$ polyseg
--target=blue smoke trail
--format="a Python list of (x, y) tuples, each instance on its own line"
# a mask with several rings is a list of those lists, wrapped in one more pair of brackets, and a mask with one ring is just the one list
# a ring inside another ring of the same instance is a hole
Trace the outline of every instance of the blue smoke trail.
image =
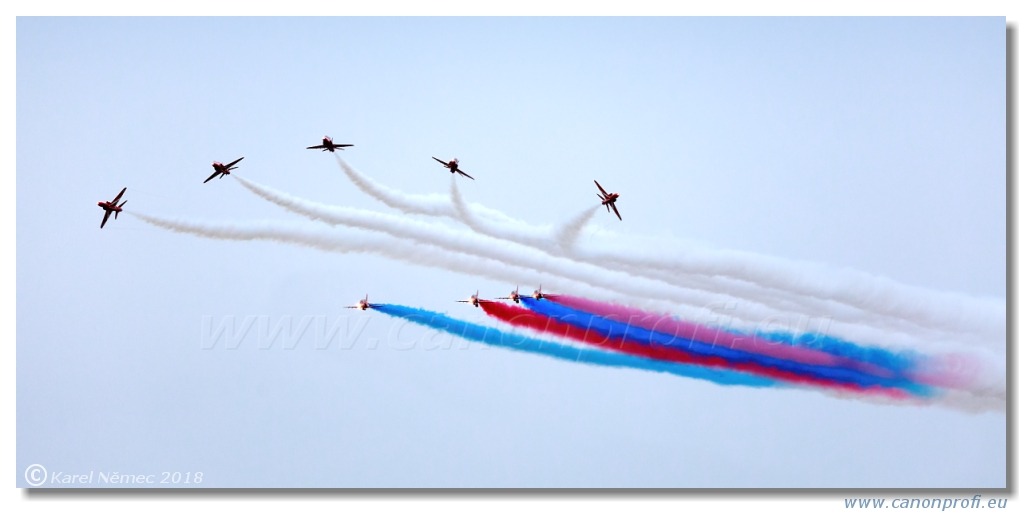
[[(916, 383), (904, 377), (885, 377), (868, 374), (847, 368), (808, 364), (701, 342), (612, 320), (580, 310), (574, 309), (550, 300), (538, 300), (524, 296), (520, 301), (529, 309), (546, 316), (584, 329), (593, 330), (610, 340), (625, 340), (646, 345), (655, 344), (673, 348), (696, 356), (721, 358), (734, 362), (746, 362), (803, 375), (813, 376), (839, 383), (847, 383), (862, 387), (880, 386), (901, 389), (919, 396), (930, 396), (934, 393), (930, 387)], [(848, 353), (842, 356), (852, 357)]]
[(921, 354), (908, 350), (895, 352), (880, 348), (860, 346), (852, 342), (818, 333), (808, 333), (798, 334), (783, 332), (755, 331), (753, 335), (768, 340), (792, 346), (797, 346), (817, 350), (837, 356), (848, 358), (872, 364), (891, 370), (897, 374), (904, 375), (913, 370), (924, 358)]
[(533, 353), (575, 362), (612, 367), (627, 368), (668, 373), (690, 378), (701, 379), (724, 385), (742, 385), (756, 387), (780, 386), (775, 380), (733, 371), (707, 368), (671, 362), (665, 362), (611, 352), (575, 347), (507, 332), (494, 328), (458, 320), (437, 312), (391, 304), (375, 304), (371, 308), (391, 316), (398, 317), (470, 340), (494, 346)]

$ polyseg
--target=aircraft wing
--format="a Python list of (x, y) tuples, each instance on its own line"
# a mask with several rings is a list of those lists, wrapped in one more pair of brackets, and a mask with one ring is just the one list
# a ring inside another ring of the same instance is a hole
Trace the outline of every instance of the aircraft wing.
[(111, 202), (112, 204), (116, 204), (125, 192), (126, 188), (127, 187), (123, 188)]
[(226, 165), (225, 168), (230, 168), (242, 160), (245, 157), (241, 157), (237, 159)]
[(610, 204), (611, 207), (614, 212), (621, 222), (622, 219), (620, 214), (616, 207), (614, 202)]
[(305, 148), (307, 149), (326, 149), (326, 146), (322, 144), (320, 145), (318, 145)]
[(608, 194), (596, 180), (594, 180), (594, 182), (597, 186), (601, 193), (607, 196)]
[(337, 148), (341, 148), (355, 146), (352, 144), (335, 144), (334, 147)]
[(447, 167), (447, 162), (444, 161), (435, 157), (432, 157), (434, 160), (438, 162)]
[(110, 210), (106, 210), (103, 219), (101, 223), (101, 229), (104, 227), (112, 211)]
[(468, 178), (475, 180), (473, 177), (459, 169), (455, 169), (455, 171), (462, 175), (467, 177)]
[(218, 169), (218, 171), (214, 171), (214, 173), (209, 176), (204, 182), (205, 183), (206, 183), (217, 176), (220, 172)]

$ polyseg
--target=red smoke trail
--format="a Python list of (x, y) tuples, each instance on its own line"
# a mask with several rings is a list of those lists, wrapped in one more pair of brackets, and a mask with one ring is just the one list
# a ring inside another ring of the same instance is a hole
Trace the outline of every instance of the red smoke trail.
[(678, 320), (667, 314), (657, 314), (617, 304), (596, 301), (581, 297), (566, 295), (550, 295), (550, 299), (571, 308), (588, 312), (612, 320), (679, 337), (709, 344), (723, 344), (730, 348), (756, 354), (761, 354), (777, 358), (814, 365), (845, 367), (862, 372), (884, 377), (893, 377), (893, 371), (872, 364), (804, 347), (787, 345), (762, 339), (756, 336), (725, 332), (719, 329), (700, 325), (695, 323)]
[(527, 309), (496, 302), (480, 301), (481, 308), (489, 315), (511, 325), (522, 327), (539, 332), (568, 338), (588, 344), (619, 352), (658, 360), (725, 368), (773, 378), (778, 380), (801, 385), (818, 386), (855, 392), (875, 392), (898, 399), (910, 398), (909, 394), (901, 390), (878, 387), (867, 389), (848, 383), (838, 383), (819, 377), (804, 375), (747, 362), (733, 362), (721, 357), (696, 356), (673, 348), (657, 345), (647, 345), (624, 339), (610, 340), (596, 330), (587, 330), (540, 314)]

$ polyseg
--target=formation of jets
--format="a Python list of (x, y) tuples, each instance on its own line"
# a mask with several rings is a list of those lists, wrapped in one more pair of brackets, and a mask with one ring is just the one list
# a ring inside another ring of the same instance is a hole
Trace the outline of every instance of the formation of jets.
[[(366, 310), (375, 307), (376, 305), (368, 302), (368, 293), (354, 305), (344, 307), (350, 309)], [(456, 302), (469, 304), (475, 307), (480, 307), (481, 299), (479, 299), (479, 290), (465, 299), (456, 301)], [(519, 293), (519, 286), (508, 295), (495, 299), (510, 300), (516, 303), (520, 303), (521, 297)], [(532, 298), (539, 300), (547, 299), (547, 295), (542, 292), (542, 285), (532, 292)]]
[[(519, 293), (519, 287), (517, 286), (509, 295), (497, 298), (495, 299), (510, 300), (516, 303), (520, 303), (521, 297)], [(479, 307), (480, 300), (478, 299), (479, 291), (469, 297), (469, 299), (463, 300), (459, 300), (456, 302), (469, 303), (475, 307)], [(532, 297), (537, 300), (547, 299), (547, 297), (542, 291), (542, 286), (538, 286), (538, 289), (534, 290), (532, 294)]]
[[(496, 299), (511, 300), (516, 303), (520, 302), (521, 297), (518, 291), (519, 290), (518, 285), (515, 290), (510, 293), (509, 296), (500, 297)], [(547, 297), (542, 291), (542, 285), (539, 285), (537, 290), (536, 288), (531, 295), (534, 299), (539, 300), (546, 299)]]
[[(112, 212), (115, 220), (127, 201), (119, 202), (127, 188), (125, 187), (110, 201), (101, 201), (97, 203), (105, 212), (99, 228), (104, 228)], [(600, 192), (598, 196), (608, 212), (614, 212), (617, 217), (622, 220), (615, 203), (619, 197), (619, 193), (608, 193), (595, 179), (594, 181)], [(202, 183), (206, 183), (219, 176), (221, 178), (237, 168), (237, 164), (245, 157), (240, 157), (226, 164), (216, 161), (212, 163), (214, 172)], [(309, 146), (305, 149), (319, 149), (323, 151), (333, 152), (355, 145), (334, 143), (330, 136), (324, 136), (320, 145)], [(436, 157), (431, 157), (436, 161), (441, 164), (453, 174), (457, 173), (470, 179), (476, 180), (459, 168), (459, 161), (456, 157), (447, 162)], [(376, 306), (368, 302), (368, 294), (356, 304), (345, 308), (364, 310)], [(518, 304), (521, 298), (518, 287), (508, 295), (497, 299), (510, 300)], [(480, 307), (479, 290), (468, 299), (457, 301), (471, 304), (475, 307)], [(532, 298), (539, 300), (546, 298), (540, 287), (532, 292)]]

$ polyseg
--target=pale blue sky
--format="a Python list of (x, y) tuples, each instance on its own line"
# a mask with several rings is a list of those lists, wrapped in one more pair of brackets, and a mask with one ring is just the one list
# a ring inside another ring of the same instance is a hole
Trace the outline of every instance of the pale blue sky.
[[(343, 154), (354, 167), (390, 187), (416, 193), (447, 193), (449, 175), (429, 157), (457, 157), (476, 180), (459, 184), (467, 198), (537, 224), (560, 222), (594, 201), (593, 178), (621, 193), (622, 224), (601, 211), (593, 223), (634, 235), (694, 240), (721, 247), (868, 271), (910, 284), (982, 297), (1005, 298), (1005, 22), (1004, 18), (796, 19), (158, 18), (19, 18), (17, 25), (17, 484), (25, 487), (22, 469), (35, 462), (63, 472), (204, 472), (204, 485), (216, 487), (972, 487), (1005, 486), (1005, 415), (844, 401), (817, 392), (727, 387), (665, 375), (582, 366), (440, 338), (418, 327), (398, 325), (376, 313), (341, 310), (361, 297), (444, 311), (472, 322), (490, 323), (481, 312), (451, 302), (479, 289), (483, 297), (503, 295), (514, 285), (365, 255), (341, 255), (276, 244), (216, 241), (169, 233), (124, 215), (100, 232), (97, 204), (127, 185), (127, 211), (229, 224), (265, 220), (315, 226), (258, 199), (229, 178), (204, 184), (212, 161), (243, 157), (238, 174), (311, 200), (385, 211), (348, 182), (329, 155), (303, 150), (326, 134), (354, 146)], [(254, 336), (233, 350), (203, 347), (204, 323), (248, 316), (276, 323), (291, 317), (349, 321), (352, 347), (315, 348), (315, 336), (302, 337), (294, 349), (260, 349)]]

